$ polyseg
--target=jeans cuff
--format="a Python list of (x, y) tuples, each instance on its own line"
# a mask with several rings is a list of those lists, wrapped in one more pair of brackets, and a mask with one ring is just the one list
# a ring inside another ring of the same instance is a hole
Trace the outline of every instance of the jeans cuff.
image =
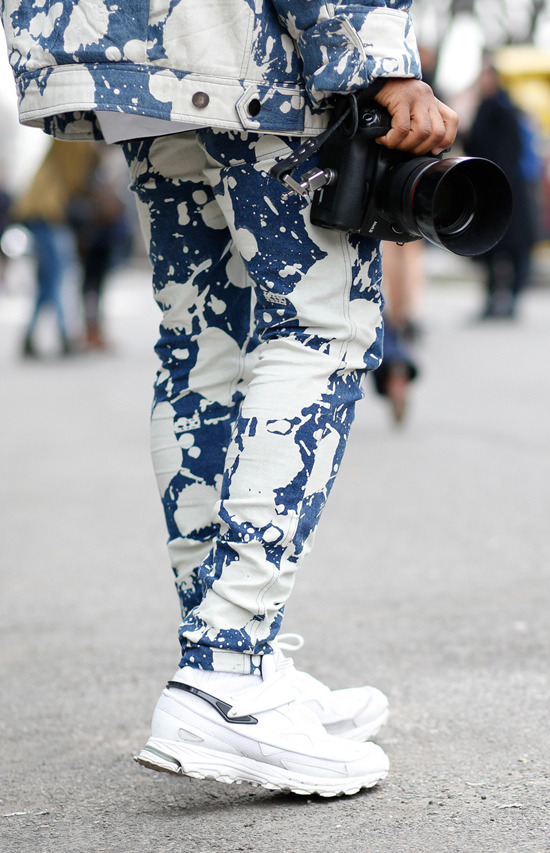
[(180, 667), (187, 666), (216, 671), (243, 674), (261, 674), (261, 667), (262, 655), (256, 655), (244, 654), (228, 650), (216, 649), (209, 647), (188, 646), (184, 651), (180, 663)]

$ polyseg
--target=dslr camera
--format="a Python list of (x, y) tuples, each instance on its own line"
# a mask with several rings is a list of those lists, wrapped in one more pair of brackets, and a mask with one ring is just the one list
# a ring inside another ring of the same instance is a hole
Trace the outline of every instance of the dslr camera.
[(418, 156), (379, 145), (374, 140), (388, 132), (392, 119), (385, 109), (361, 93), (341, 98), (335, 109), (333, 122), (320, 148), (321, 158), (320, 168), (307, 173), (300, 185), (285, 173), (273, 174), (293, 191), (305, 193), (314, 190), (310, 221), (315, 225), (395, 242), (404, 243), (423, 238), (458, 255), (473, 256), (487, 252), (501, 240), (511, 220), (512, 195), (508, 179), (497, 165), (483, 158)]

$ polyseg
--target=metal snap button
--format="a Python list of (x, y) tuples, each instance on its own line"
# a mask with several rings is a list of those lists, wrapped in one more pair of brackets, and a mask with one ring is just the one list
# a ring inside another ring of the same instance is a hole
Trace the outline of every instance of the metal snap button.
[(195, 92), (192, 97), (192, 105), (199, 109), (203, 109), (207, 107), (209, 103), (210, 98), (206, 93), (202, 92)]

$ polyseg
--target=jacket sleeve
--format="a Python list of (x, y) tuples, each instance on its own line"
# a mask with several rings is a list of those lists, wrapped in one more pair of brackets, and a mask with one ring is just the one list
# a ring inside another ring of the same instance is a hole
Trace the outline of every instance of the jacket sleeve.
[(271, 0), (281, 22), (293, 39), (302, 60), (307, 90), (313, 103), (318, 106), (333, 93), (345, 93), (367, 87), (379, 77), (421, 77), (421, 69), (414, 32), (409, 14), (409, 10), (412, 0), (365, 0), (326, 2), (319, 0)]

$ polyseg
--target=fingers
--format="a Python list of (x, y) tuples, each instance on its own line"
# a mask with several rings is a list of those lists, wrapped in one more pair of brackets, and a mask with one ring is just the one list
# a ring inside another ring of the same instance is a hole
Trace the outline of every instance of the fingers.
[(376, 100), (388, 109), (392, 118), (392, 126), (386, 135), (376, 140), (387, 147), (410, 152), (416, 155), (433, 154), (437, 155), (450, 146), (455, 139), (458, 125), (458, 118), (453, 110), (435, 98), (430, 87), (421, 81), (404, 79), (389, 79), (377, 95)]
[(458, 115), (451, 108), (439, 101), (436, 101), (439, 113), (442, 119), (444, 126), (444, 135), (441, 141), (439, 150), (432, 150), (432, 153), (437, 154), (451, 146), (455, 140), (458, 128)]

